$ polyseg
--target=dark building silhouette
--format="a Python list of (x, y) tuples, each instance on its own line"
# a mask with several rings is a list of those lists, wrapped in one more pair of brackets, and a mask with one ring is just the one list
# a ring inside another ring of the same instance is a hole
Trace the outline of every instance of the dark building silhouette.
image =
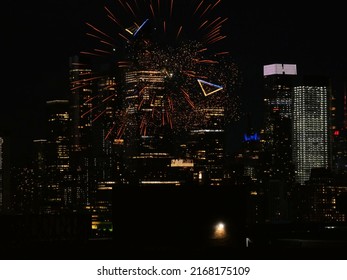
[(76, 191), (75, 198), (75, 207), (80, 210), (85, 209), (86, 206), (90, 204), (90, 197), (93, 190), (90, 174), (92, 170), (92, 159), (91, 155), (92, 149), (92, 122), (93, 116), (91, 112), (93, 104), (87, 102), (95, 95), (95, 82), (92, 78), (92, 70), (87, 66), (86, 62), (80, 60), (79, 56), (71, 56), (69, 62), (69, 70), (70, 90), (69, 101), (70, 103), (69, 112), (71, 120), (70, 135), (71, 150), (70, 155), (71, 160), (70, 167), (70, 172), (75, 179), (73, 181), (73, 187)]
[(46, 176), (47, 179), (46, 184), (43, 188), (42, 193), (43, 191), (44, 202), (42, 206), (42, 213), (59, 213), (65, 209), (66, 209), (71, 191), (69, 187), (70, 176), (69, 172), (70, 164), (70, 138), (69, 129), (70, 125), (69, 106), (68, 100), (53, 100), (47, 102), (48, 133), (47, 138), (47, 145)]
[(301, 193), (307, 195), (307, 201), (303, 207), (302, 205), (302, 214), (306, 222), (329, 224), (341, 224), (346, 222), (346, 213), (339, 208), (338, 204), (339, 196), (347, 194), (347, 182), (345, 181), (346, 177), (340, 176), (334, 176), (334, 174), (329, 168), (314, 168), (311, 172), (309, 181), (307, 181), (305, 190)]
[(289, 217), (288, 206), (289, 197), (294, 178), (294, 167), (292, 157), (292, 121), (293, 91), (294, 83), (297, 78), (297, 69), (295, 64), (272, 64), (264, 66), (264, 101), (265, 111), (264, 130), (261, 134), (263, 148), (261, 157), (262, 167), (262, 182), (264, 193), (264, 199), (266, 212), (265, 217), (267, 222), (275, 222), (288, 221)]

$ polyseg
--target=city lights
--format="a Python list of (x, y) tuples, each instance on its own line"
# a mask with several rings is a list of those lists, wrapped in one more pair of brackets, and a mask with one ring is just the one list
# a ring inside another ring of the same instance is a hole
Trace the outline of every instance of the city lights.
[[(80, 55), (94, 56), (103, 62), (106, 57), (113, 66), (110, 72), (101, 74), (96, 71), (92, 71), (89, 78), (74, 82), (73, 90), (77, 82), (87, 88), (92, 80), (96, 82), (106, 75), (112, 75), (117, 72), (124, 73), (128, 77), (133, 72), (132, 79), (126, 78), (127, 88), (121, 87), (125, 80), (119, 80), (115, 82), (116, 89), (110, 93), (106, 86), (102, 94), (96, 95), (87, 101), (91, 108), (89, 112), (95, 120), (105, 113), (106, 106), (117, 106), (119, 112), (111, 117), (109, 130), (106, 137), (121, 139), (125, 134), (134, 134), (134, 126), (138, 127), (137, 133), (144, 135), (149, 135), (161, 127), (168, 127), (176, 132), (189, 129), (202, 123), (208, 124), (212, 120), (204, 114), (206, 109), (213, 107), (218, 108), (224, 108), (225, 123), (235, 122), (239, 117), (239, 103), (237, 94), (235, 90), (239, 83), (239, 70), (227, 52), (221, 50), (217, 43), (227, 37), (222, 34), (221, 28), (226, 19), (212, 15), (220, 2), (213, 2), (202, 9), (203, 5), (189, 1), (185, 4), (187, 11), (191, 12), (196, 23), (187, 24), (177, 11), (176, 5), (173, 0), (170, 6), (144, 1), (130, 2), (121, 1), (115, 6), (105, 7), (106, 15), (110, 20), (109, 24), (118, 30), (115, 38), (91, 23), (86, 23), (90, 30), (87, 34), (93, 41), (96, 47), (90, 51), (82, 51)], [(123, 55), (116, 54), (110, 50), (115, 48), (115, 43)], [(125, 28), (129, 21), (136, 23), (130, 28)], [(163, 14), (171, 15), (165, 20), (161, 19)], [(210, 21), (208, 25), (204, 26), (205, 20)], [(147, 19), (138, 21), (142, 17)]]

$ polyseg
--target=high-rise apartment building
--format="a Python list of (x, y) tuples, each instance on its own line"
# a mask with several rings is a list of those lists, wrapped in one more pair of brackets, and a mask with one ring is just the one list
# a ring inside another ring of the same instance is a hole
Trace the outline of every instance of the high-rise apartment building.
[(330, 144), (329, 105), (329, 97), (331, 93), (330, 84), (328, 79), (323, 77), (304, 77), (300, 83), (294, 87), (293, 96), (293, 154), (295, 166), (295, 180), (303, 186), (310, 177), (312, 168), (330, 168)]

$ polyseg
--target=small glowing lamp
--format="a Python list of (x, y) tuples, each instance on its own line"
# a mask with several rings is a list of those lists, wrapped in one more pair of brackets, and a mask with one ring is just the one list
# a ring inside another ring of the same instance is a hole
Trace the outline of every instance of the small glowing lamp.
[(216, 224), (214, 228), (213, 237), (215, 239), (222, 239), (227, 237), (227, 233), (226, 228), (224, 223), (220, 222)]

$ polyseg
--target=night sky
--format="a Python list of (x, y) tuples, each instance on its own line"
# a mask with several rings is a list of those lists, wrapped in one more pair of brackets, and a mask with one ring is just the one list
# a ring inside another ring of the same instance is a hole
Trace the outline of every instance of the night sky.
[[(86, 27), (84, 22), (88, 21), (97, 25), (99, 21), (105, 21), (104, 3), (112, 3), (112, 1), (96, 0), (79, 0), (13, 1), (7, 0), (2, 6), (2, 44), (6, 47), (2, 54), (5, 63), (3, 69), (2, 96), (0, 104), (0, 128), (8, 130), (15, 141), (17, 158), (30, 155), (31, 140), (46, 137), (43, 128), (45, 124), (45, 102), (52, 99), (68, 97), (68, 58), (86, 47)], [(274, 63), (296, 63), (299, 74), (316, 74), (331, 76), (340, 88), (343, 77), (347, 77), (347, 58), (345, 11), (342, 7), (316, 3), (312, 6), (300, 6), (290, 2), (280, 2), (276, 5), (264, 4), (258, 8), (251, 1), (241, 5), (236, 1), (224, 0), (219, 9), (222, 15), (228, 17), (223, 33), (229, 37), (223, 41), (224, 49), (229, 51), (239, 67), (244, 81), (241, 97), (241, 112), (249, 112), (254, 116), (256, 128), (260, 127), (262, 99), (261, 95), (262, 77), (262, 65)], [(340, 91), (335, 94), (341, 105), (342, 95)]]

